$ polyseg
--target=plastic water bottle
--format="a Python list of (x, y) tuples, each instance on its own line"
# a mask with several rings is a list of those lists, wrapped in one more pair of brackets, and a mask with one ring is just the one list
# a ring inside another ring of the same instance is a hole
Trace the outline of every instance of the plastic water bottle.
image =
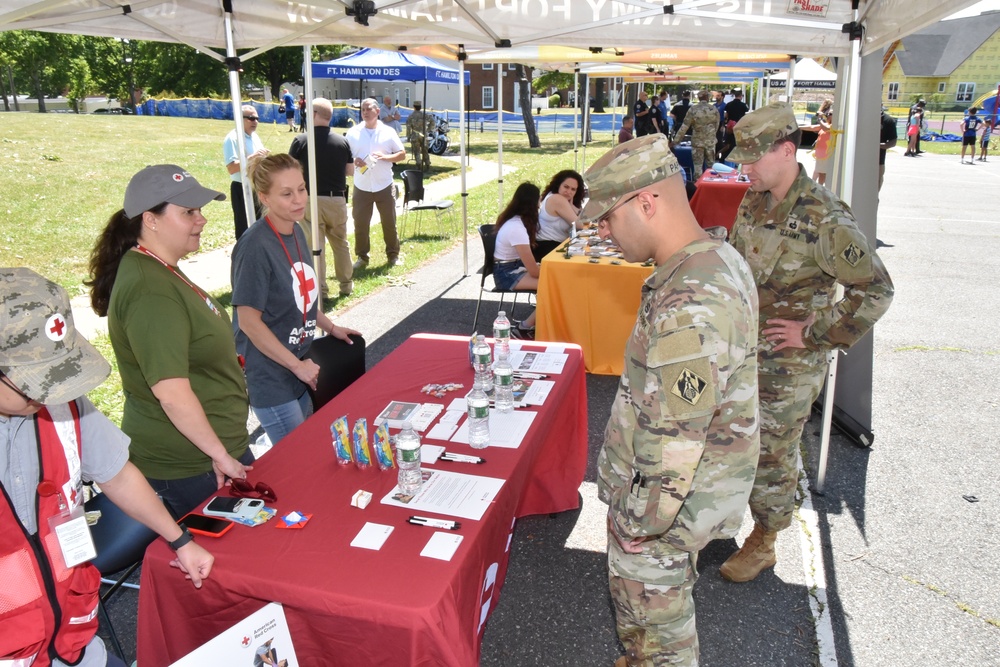
[(492, 356), (491, 349), (485, 341), (484, 335), (478, 335), (476, 341), (473, 351), (475, 375), (474, 387), (478, 387), (485, 394), (491, 393), (493, 386), (493, 382), (491, 366), (492, 362)]
[(404, 422), (402, 431), (396, 436), (396, 445), (398, 468), (398, 485), (401, 492), (406, 495), (413, 495), (420, 489), (422, 482), (420, 455), (421, 444), (418, 434), (413, 430), (411, 422)]
[(494, 351), (494, 358), (498, 361), (502, 359), (509, 359), (510, 355), (510, 331), (511, 325), (504, 310), (500, 310), (493, 324), (493, 335), (495, 340)]
[(489, 399), (479, 386), (475, 386), (467, 397), (469, 440), (470, 446), (475, 449), (482, 449), (487, 447), (489, 443)]
[(496, 363), (493, 370), (494, 378), (494, 398), (496, 410), (501, 413), (510, 413), (513, 409), (513, 368), (507, 358), (501, 358)]

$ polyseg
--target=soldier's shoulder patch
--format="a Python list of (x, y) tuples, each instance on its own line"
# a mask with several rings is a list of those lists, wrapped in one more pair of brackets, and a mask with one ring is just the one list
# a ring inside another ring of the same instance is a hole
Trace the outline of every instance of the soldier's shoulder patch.
[(853, 241), (842, 251), (841, 255), (846, 262), (853, 267), (856, 267), (861, 260), (866, 256), (866, 252)]
[(707, 381), (684, 365), (671, 388), (671, 393), (691, 405), (695, 406), (704, 392), (707, 385)]

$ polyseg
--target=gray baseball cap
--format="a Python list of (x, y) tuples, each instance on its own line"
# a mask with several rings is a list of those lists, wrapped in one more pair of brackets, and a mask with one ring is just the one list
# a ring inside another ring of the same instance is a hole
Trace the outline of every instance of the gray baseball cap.
[(584, 176), (589, 199), (580, 216), (580, 222), (592, 222), (600, 219), (624, 196), (680, 173), (681, 168), (676, 157), (670, 149), (668, 140), (664, 135), (656, 133), (630, 140), (620, 144), (600, 158), (589, 168)]
[(127, 217), (131, 219), (163, 203), (169, 203), (188, 208), (200, 208), (214, 199), (220, 201), (227, 199), (223, 193), (203, 187), (190, 173), (176, 165), (165, 164), (147, 166), (132, 177), (126, 189), (123, 208)]
[(0, 268), (0, 371), (26, 395), (43, 404), (65, 403), (80, 397), (103, 382), (111, 370), (107, 361), (75, 328), (68, 295), (64, 289), (27, 268)]
[(744, 116), (733, 128), (736, 146), (727, 159), (736, 163), (752, 163), (758, 161), (777, 141), (794, 133), (799, 127), (791, 106), (784, 103), (774, 103), (760, 108)]

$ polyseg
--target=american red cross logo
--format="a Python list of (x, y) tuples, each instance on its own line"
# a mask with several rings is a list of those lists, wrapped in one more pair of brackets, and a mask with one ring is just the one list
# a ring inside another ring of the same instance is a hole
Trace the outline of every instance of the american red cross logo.
[(172, 177), (175, 182), (180, 182), (184, 179), (184, 175), (183, 175), (179, 173), (175, 173)]
[(64, 339), (66, 333), (67, 325), (65, 318), (61, 314), (57, 313), (49, 317), (45, 326), (45, 331), (46, 335), (50, 340), (58, 342)]
[(319, 288), (315, 273), (312, 267), (305, 263), (296, 262), (292, 268), (293, 286), (297, 305), (299, 305), (303, 313), (307, 313), (311, 305), (318, 300), (319, 293)]
[(250, 638), (246, 636), (244, 636), (241, 641), (241, 645), (244, 647), (248, 646), (250, 643)]

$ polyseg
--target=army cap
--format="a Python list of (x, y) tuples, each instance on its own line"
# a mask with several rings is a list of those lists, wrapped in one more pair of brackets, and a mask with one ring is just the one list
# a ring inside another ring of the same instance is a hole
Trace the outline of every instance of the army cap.
[(668, 139), (663, 134), (651, 134), (622, 143), (607, 153), (591, 166), (584, 175), (589, 199), (580, 216), (580, 222), (590, 222), (599, 220), (626, 195), (680, 173), (681, 168), (676, 157), (670, 149)]
[(80, 397), (103, 382), (111, 370), (107, 360), (75, 329), (68, 295), (62, 287), (25, 268), (0, 268), (0, 371), (27, 396), (42, 404), (65, 403)]
[(164, 203), (168, 203), (187, 208), (200, 208), (213, 200), (225, 200), (226, 196), (220, 192), (203, 187), (190, 173), (176, 165), (165, 164), (147, 166), (132, 177), (126, 189), (123, 208), (127, 217), (131, 219)]
[(790, 135), (798, 129), (798, 124), (791, 106), (784, 103), (773, 103), (745, 115), (734, 127), (736, 147), (729, 155), (727, 159), (737, 163), (752, 163), (758, 160), (779, 140)]

